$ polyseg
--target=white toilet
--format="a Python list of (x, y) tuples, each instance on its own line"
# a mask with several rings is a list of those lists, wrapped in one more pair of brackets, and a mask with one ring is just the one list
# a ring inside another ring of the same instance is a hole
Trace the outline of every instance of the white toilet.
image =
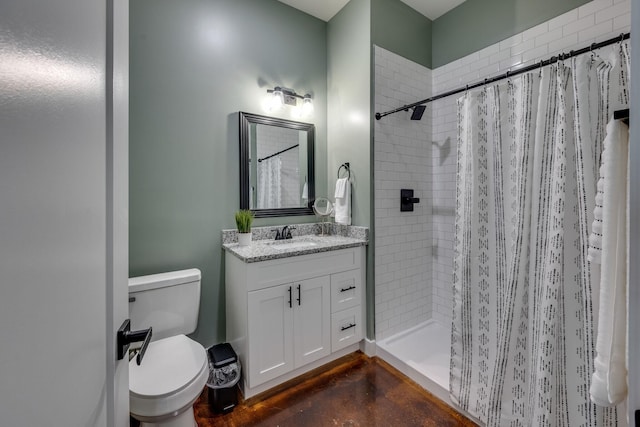
[(180, 271), (129, 278), (129, 306), (132, 330), (136, 330), (153, 327), (152, 340), (145, 353), (141, 365), (137, 365), (136, 358), (131, 359), (129, 366), (130, 414), (145, 427), (157, 426), (168, 427), (197, 427), (194, 416), (193, 405), (203, 390), (209, 375), (209, 369), (206, 351), (203, 346), (184, 335), (192, 332), (196, 329), (199, 309), (201, 278), (201, 272), (197, 268)]

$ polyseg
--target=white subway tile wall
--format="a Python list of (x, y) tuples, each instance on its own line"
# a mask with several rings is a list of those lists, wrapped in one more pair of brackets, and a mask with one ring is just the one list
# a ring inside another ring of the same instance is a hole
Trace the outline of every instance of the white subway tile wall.
[[(431, 280), (431, 245), (432, 237), (431, 214), (431, 151), (427, 150), (425, 141), (431, 140), (431, 112), (427, 109), (420, 121), (410, 121), (411, 112), (402, 112), (376, 121), (374, 137), (375, 235), (375, 315), (376, 338), (381, 339), (416, 325), (431, 318), (432, 297)], [(386, 111), (431, 96), (431, 73), (429, 69), (379, 47), (375, 47), (375, 111)], [(414, 189), (414, 197), (420, 198), (420, 203), (414, 205), (414, 212), (400, 212), (400, 189)]]
[[(374, 143), (375, 227), (375, 291), (376, 339), (382, 339), (431, 318), (446, 325), (451, 322), (453, 252), (456, 164), (456, 95), (429, 104), (421, 122), (409, 121), (409, 112), (390, 115), (375, 123)], [(518, 34), (432, 71), (379, 47), (375, 46), (375, 112), (383, 112), (520, 67), (630, 31), (630, 0), (595, 0)], [(413, 188), (421, 202), (413, 213), (400, 213), (399, 208), (400, 188)]]
[[(433, 93), (437, 94), (471, 83), (542, 60), (554, 55), (583, 47), (630, 31), (630, 0), (595, 0), (494, 45), (433, 70)], [(433, 236), (432, 261), (433, 278), (432, 317), (445, 324), (451, 323), (452, 299), (451, 295), (456, 171), (456, 95), (432, 103), (432, 171), (433, 175), (431, 179), (433, 191), (432, 210)]]

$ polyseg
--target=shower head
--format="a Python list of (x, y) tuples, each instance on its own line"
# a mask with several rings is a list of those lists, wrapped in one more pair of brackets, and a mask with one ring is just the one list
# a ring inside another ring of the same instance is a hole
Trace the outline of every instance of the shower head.
[(418, 105), (412, 108), (413, 111), (410, 119), (413, 120), (421, 120), (422, 117), (427, 106), (423, 105)]

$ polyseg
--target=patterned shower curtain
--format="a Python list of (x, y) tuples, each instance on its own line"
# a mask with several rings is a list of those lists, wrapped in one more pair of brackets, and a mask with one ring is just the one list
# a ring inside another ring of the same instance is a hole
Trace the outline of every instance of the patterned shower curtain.
[(627, 108), (628, 46), (620, 43), (608, 59), (585, 55), (512, 78), (506, 82), (467, 93), (458, 100), (458, 158), (453, 287), (454, 301), (451, 349), (450, 393), (454, 403), (489, 426), (594, 426), (616, 426), (624, 416), (623, 411), (596, 406), (590, 402), (589, 391), (594, 356), (599, 278), (593, 277), (586, 257), (605, 128), (615, 109)]
[(282, 207), (281, 198), (282, 200), (281, 179), (282, 169), (280, 156), (277, 156), (266, 159), (259, 163), (257, 176), (258, 182), (257, 209), (273, 209)]

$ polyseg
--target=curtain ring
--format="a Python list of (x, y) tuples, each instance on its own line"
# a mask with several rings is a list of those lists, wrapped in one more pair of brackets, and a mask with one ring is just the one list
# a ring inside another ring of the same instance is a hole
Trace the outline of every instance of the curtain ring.
[(625, 34), (623, 33), (621, 33), (620, 36), (620, 40), (618, 42), (619, 51), (622, 52), (623, 50), (623, 43)]
[(590, 49), (591, 57), (592, 61), (596, 61), (594, 60), (598, 57), (597, 52), (595, 52), (596, 47), (597, 49), (597, 45), (595, 42), (590, 45)]
[(541, 59), (538, 66), (539, 74), (539, 78), (542, 78), (542, 69), (544, 66), (544, 61), (542, 60)]

